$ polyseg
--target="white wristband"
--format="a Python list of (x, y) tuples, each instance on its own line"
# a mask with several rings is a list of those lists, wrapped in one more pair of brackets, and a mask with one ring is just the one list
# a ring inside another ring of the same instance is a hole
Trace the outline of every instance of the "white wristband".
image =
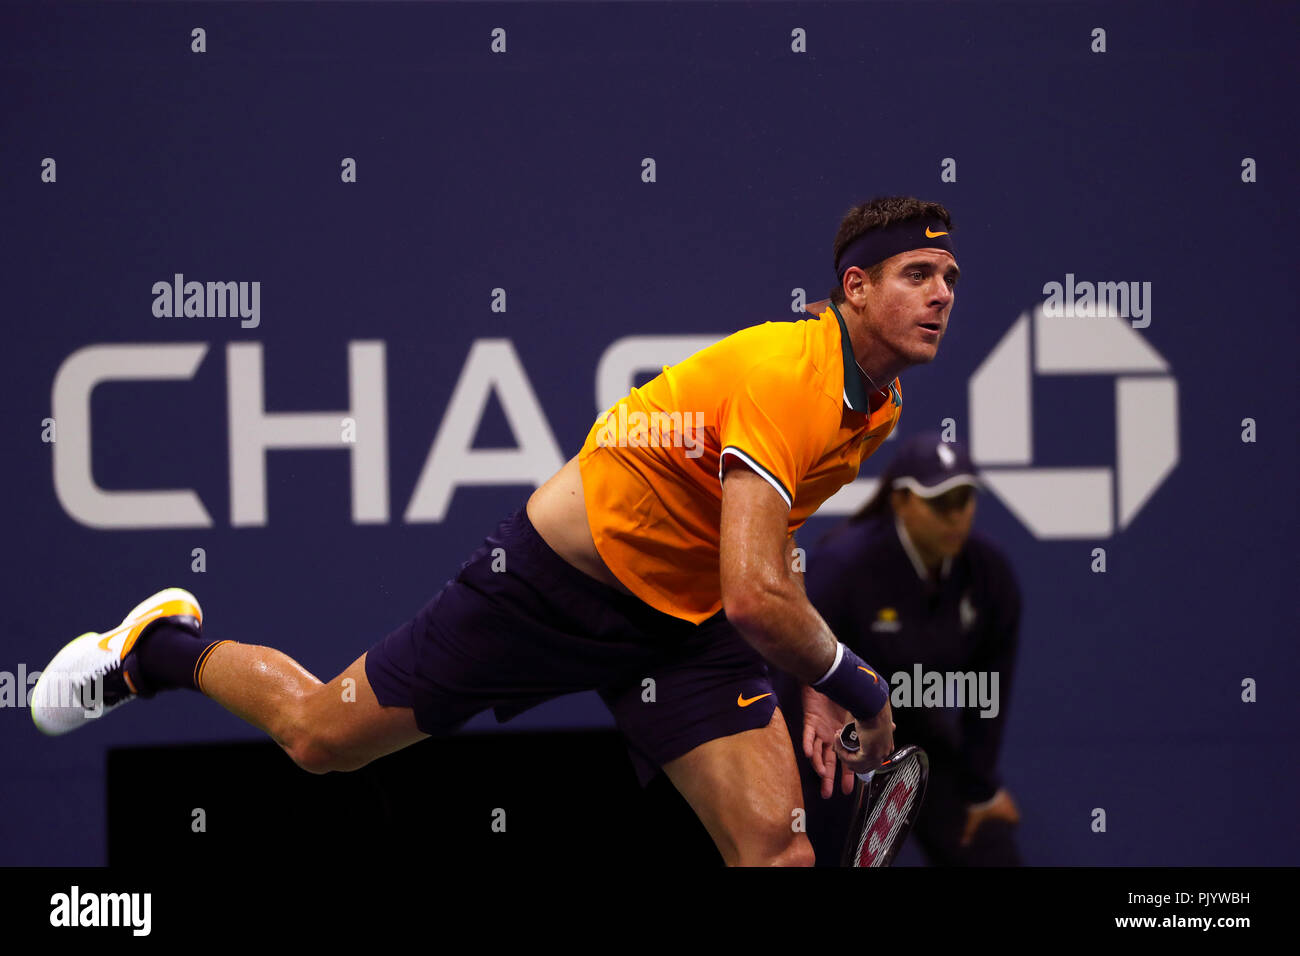
[(844, 647), (843, 643), (837, 641), (837, 651), (833, 663), (825, 674), (813, 684), (814, 687), (823, 683), (833, 675), (842, 661), (844, 653)]

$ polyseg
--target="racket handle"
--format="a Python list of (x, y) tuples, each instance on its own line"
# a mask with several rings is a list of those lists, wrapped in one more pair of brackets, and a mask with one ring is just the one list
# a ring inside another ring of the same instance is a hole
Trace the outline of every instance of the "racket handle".
[[(854, 722), (850, 722), (842, 728), (840, 735), (840, 741), (845, 750), (851, 753), (857, 753), (860, 748)], [(856, 777), (865, 783), (869, 782), (875, 774), (875, 769), (864, 773), (855, 773)]]
[(856, 726), (854, 722), (848, 722), (842, 729), (840, 733), (840, 741), (845, 750), (851, 753), (856, 753), (860, 748), (856, 731)]

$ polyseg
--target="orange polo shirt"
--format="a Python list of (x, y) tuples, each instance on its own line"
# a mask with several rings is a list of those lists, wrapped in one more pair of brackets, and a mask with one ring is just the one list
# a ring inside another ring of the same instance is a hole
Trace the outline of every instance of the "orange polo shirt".
[(887, 389), (872, 394), (853, 356), (844, 320), (833, 304), (815, 319), (769, 323), (741, 330), (674, 365), (618, 402), (594, 423), (578, 456), (588, 517), (597, 550), (614, 575), (645, 603), (675, 617), (699, 623), (720, 611), (720, 519), (723, 469), (742, 461), (767, 480), (790, 506), (788, 529), (791, 534), (828, 498), (857, 475), (861, 461), (874, 452), (894, 428), (901, 414), (901, 386), (896, 378)]

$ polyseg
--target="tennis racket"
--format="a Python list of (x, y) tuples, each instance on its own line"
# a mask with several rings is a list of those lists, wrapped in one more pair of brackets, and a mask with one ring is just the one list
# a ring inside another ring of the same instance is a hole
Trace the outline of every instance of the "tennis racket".
[[(928, 780), (928, 757), (919, 746), (910, 745), (897, 750), (875, 770), (857, 776), (852, 820), (842, 857), (842, 867), (886, 867), (891, 865), (919, 814)], [(840, 742), (848, 752), (856, 752), (859, 748), (855, 725), (849, 722), (841, 731)]]

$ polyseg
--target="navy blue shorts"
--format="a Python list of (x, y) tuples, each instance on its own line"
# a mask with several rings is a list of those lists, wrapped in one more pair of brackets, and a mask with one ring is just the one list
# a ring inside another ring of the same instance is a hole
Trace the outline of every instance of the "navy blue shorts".
[(772, 691), (767, 665), (720, 613), (698, 625), (667, 615), (592, 578), (568, 564), (545, 543), (522, 508), (505, 519), (462, 566), (458, 574), (412, 619), (371, 648), (366, 659), (366, 675), (381, 705), (413, 708), (419, 730), (432, 735), (451, 732), (488, 707), (503, 722), (546, 700), (569, 693), (596, 689), (628, 741), (630, 755), (643, 785), (665, 764), (712, 739), (767, 726), (777, 705)]

